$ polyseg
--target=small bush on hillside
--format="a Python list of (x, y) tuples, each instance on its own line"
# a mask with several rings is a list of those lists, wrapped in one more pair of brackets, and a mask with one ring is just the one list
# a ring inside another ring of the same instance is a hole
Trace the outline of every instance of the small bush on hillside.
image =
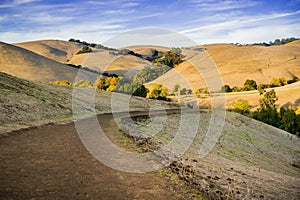
[(71, 84), (66, 80), (61, 80), (59, 81), (58, 79), (57, 81), (51, 82), (49, 83), (51, 84), (60, 85), (67, 86), (71, 86)]
[(235, 101), (234, 101), (232, 105), (232, 107), (233, 111), (243, 114), (249, 113), (251, 108), (251, 106), (248, 102), (247, 100), (239, 99)]
[(78, 54), (88, 53), (92, 52), (92, 49), (87, 46), (84, 47), (75, 54)]
[(283, 77), (279, 78), (273, 78), (270, 83), (270, 86), (273, 87), (278, 87), (283, 86), (288, 84), (287, 80)]
[(88, 80), (79, 80), (79, 81), (73, 84), (73, 86), (78, 87), (92, 87), (92, 85), (90, 81)]
[(294, 77), (286, 82), (289, 84), (291, 84), (296, 82), (299, 81), (299, 78), (295, 76), (292, 76)]
[(232, 90), (229, 85), (225, 85), (221, 87), (221, 92), (226, 92), (224, 93), (232, 92)]
[(147, 98), (153, 99), (157, 99), (164, 100), (166, 99), (167, 93), (168, 92), (167, 88), (160, 84), (153, 84), (150, 89), (147, 95)]

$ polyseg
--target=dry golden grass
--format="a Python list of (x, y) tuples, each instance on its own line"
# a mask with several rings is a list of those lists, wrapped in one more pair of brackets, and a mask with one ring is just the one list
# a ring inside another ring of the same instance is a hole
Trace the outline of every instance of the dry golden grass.
[(78, 51), (80, 49), (84, 46), (78, 43), (58, 40), (41, 40), (39, 41), (34, 41), (15, 44), (13, 45), (21, 47), (43, 56), (54, 60), (60, 62), (66, 62), (72, 58)]
[[(204, 45), (203, 47), (207, 49), (207, 53), (198, 51), (188, 50), (190, 51), (185, 50), (182, 52), (187, 52), (189, 59), (193, 62), (185, 62), (179, 65), (161, 77), (154, 81), (170, 86), (177, 82), (184, 87), (191, 88), (179, 78), (183, 76), (186, 82), (190, 83), (192, 88), (201, 88), (205, 87), (203, 78), (201, 76), (202, 73), (206, 80), (210, 81), (208, 77), (204, 76), (204, 72), (208, 67), (214, 65), (208, 62), (209, 59), (213, 61), (217, 67), (224, 84), (227, 84), (231, 86), (242, 86), (247, 79), (254, 79), (258, 84), (263, 83), (269, 83), (272, 78), (277, 77), (284, 77), (288, 79), (292, 78), (294, 76), (300, 77), (300, 41), (296, 41), (285, 45), (268, 47), (256, 46), (238, 46), (230, 44), (218, 44)], [(190, 64), (192, 63), (197, 63), (197, 65)], [(180, 71), (180, 75), (176, 73)]]
[(94, 50), (90, 53), (76, 55), (71, 59), (69, 63), (77, 65), (80, 65), (88, 67), (92, 69), (108, 72), (107, 73), (123, 74), (128, 72), (129, 71), (133, 70), (133, 72), (139, 70), (145, 66), (150, 65), (152, 65), (152, 63), (146, 60), (130, 55), (117, 56), (109, 54), (109, 51), (105, 50)]
[[(47, 82), (57, 80), (67, 80), (73, 83), (78, 71), (76, 69), (47, 58), (37, 54), (31, 51), (12, 45), (0, 42), (0, 71), (25, 79), (30, 80), (42, 82)], [(85, 73), (79, 78), (89, 80), (93, 78), (91, 74)]]

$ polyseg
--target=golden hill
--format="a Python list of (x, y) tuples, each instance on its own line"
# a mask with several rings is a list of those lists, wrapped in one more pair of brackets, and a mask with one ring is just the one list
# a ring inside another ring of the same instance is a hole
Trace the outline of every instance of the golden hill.
[[(201, 88), (206, 87), (205, 81), (213, 82), (211, 78), (206, 76), (210, 67), (216, 66), (223, 81), (223, 84), (227, 84), (231, 86), (242, 86), (247, 79), (251, 79), (263, 84), (269, 83), (272, 78), (277, 77), (285, 77), (286, 79), (290, 79), (294, 76), (300, 77), (300, 41), (295, 41), (285, 45), (267, 47), (259, 46), (241, 46), (230, 44), (216, 44), (204, 45), (205, 51), (198, 51), (189, 49), (188, 60), (177, 66), (153, 82), (161, 83), (170, 87), (172, 89), (177, 81), (182, 87), (191, 88)], [(221, 88), (214, 88), (217, 90)], [(182, 51), (185, 52), (186, 48)]]
[[(73, 83), (77, 73), (77, 69), (71, 67), (60, 63), (37, 54), (31, 51), (12, 45), (0, 42), (0, 71), (22, 78), (29, 80), (37, 81), (42, 82), (47, 82), (57, 80), (67, 80)], [(79, 78), (89, 80), (94, 79), (93, 74), (84, 72)]]
[(33, 41), (15, 44), (13, 45), (21, 47), (48, 58), (55, 60), (59, 62), (66, 62), (70, 60), (70, 59), (84, 46), (78, 43), (58, 40), (40, 40), (38, 41)]
[(95, 49), (90, 53), (89, 53), (74, 55), (72, 59), (68, 62), (71, 64), (77, 65), (81, 65), (92, 69), (98, 70), (112, 74), (114, 73), (120, 75), (128, 72), (129, 73), (134, 73), (138, 70), (139, 70), (148, 65), (152, 65), (152, 63), (148, 61), (138, 57), (130, 55), (120, 55), (122, 56), (111, 55), (108, 50), (103, 50)]

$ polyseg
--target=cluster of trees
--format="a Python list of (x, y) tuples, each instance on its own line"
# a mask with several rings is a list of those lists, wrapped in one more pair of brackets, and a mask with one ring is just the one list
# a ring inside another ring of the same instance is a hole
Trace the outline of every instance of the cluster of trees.
[(254, 43), (253, 45), (268, 46), (281, 45), (286, 44), (293, 41), (298, 40), (300, 39), (298, 38), (296, 38), (292, 37), (292, 38), (276, 39), (274, 41), (270, 41), (269, 43), (264, 42), (262, 43)]
[(118, 55), (116, 56), (121, 55), (132, 55), (140, 58), (144, 58), (143, 57), (142, 55), (135, 52), (131, 50), (125, 48), (125, 49), (118, 50), (114, 51), (110, 51), (109, 54), (114, 55)]
[(116, 49), (107, 47), (101, 44), (91, 43), (89, 43), (85, 41), (81, 41), (77, 39), (72, 38), (67, 41), (71, 42), (75, 42), (83, 45), (86, 46), (98, 49), (102, 49), (107, 50), (116, 51)]
[(210, 93), (208, 88), (207, 87), (205, 88), (199, 89), (195, 89), (191, 90), (193, 89), (181, 88), (181, 87), (179, 83), (174, 84), (173, 95), (178, 95), (178, 94), (182, 95), (186, 95), (195, 94), (195, 95), (202, 94), (208, 94)]
[(154, 63), (156, 63), (166, 65), (172, 68), (176, 65), (177, 65), (184, 61), (184, 59), (183, 61), (184, 55), (181, 54), (181, 49), (177, 48), (173, 48), (169, 51), (163, 52), (162, 51), (152, 50), (152, 54), (149, 58), (148, 56), (148, 60)]
[(115, 92), (127, 94), (136, 96), (145, 97), (152, 99), (167, 100), (168, 89), (160, 84), (153, 84), (150, 89), (146, 88), (143, 84), (145, 79), (139, 79), (141, 75), (137, 75), (133, 78), (129, 77), (115, 76), (104, 77), (104, 76), (100, 74), (93, 84), (89, 81), (85, 80), (81, 80), (77, 82), (72, 84), (65, 80), (50, 82), (50, 84), (63, 85), (63, 86), (86, 87), (93, 87), (104, 91), (111, 92)]
[(273, 126), (279, 128), (296, 135), (300, 137), (300, 105), (297, 110), (292, 107), (285, 108), (281, 107), (278, 111), (276, 107), (276, 102), (278, 98), (274, 89), (271, 90), (260, 95), (264, 96), (259, 100), (259, 107), (255, 112), (250, 112), (251, 107), (246, 100), (239, 99), (232, 104), (232, 110), (239, 113), (248, 115), (250, 117), (268, 124)]
[(285, 80), (287, 79), (283, 77), (279, 78), (273, 78), (270, 82), (270, 84), (263, 84), (257, 85), (256, 81), (254, 80), (246, 80), (243, 87), (238, 87), (236, 86), (232, 88), (228, 85), (225, 85), (221, 87), (221, 92), (227, 92), (225, 93), (232, 92), (249, 91), (254, 90), (258, 90), (260, 93), (264, 91), (265, 88), (279, 87), (299, 81), (298, 77), (294, 76), (292, 79), (288, 80)]
[(83, 47), (83, 48), (76, 53), (77, 54), (89, 53), (93, 51), (92, 50), (90, 47), (86, 46)]
[(134, 82), (139, 84), (143, 84), (151, 81), (154, 80), (165, 73), (171, 69), (168, 66), (159, 64), (155, 64), (152, 66), (147, 66), (140, 70), (134, 77)]
[(72, 83), (71, 83), (66, 80), (62, 80), (58, 81), (48, 82), (51, 84), (66, 86), (83, 87), (92, 87), (92, 83), (90, 81), (86, 80), (79, 80), (78, 82)]

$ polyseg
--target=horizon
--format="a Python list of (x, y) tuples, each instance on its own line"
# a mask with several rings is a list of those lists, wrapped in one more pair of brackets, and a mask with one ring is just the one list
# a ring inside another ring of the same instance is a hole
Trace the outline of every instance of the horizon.
[[(111, 40), (119, 35), (145, 29), (154, 28), (164, 30), (171, 30), (189, 39), (198, 45), (204, 44), (231, 43), (249, 44), (273, 41), (276, 39), (288, 38), (293, 37), (300, 38), (300, 0), (291, 0), (287, 1), (277, 0), (271, 1), (243, 0), (233, 1), (211, 0), (207, 1), (201, 0), (173, 1), (126, 0), (112, 1), (88, 1), (82, 2), (65, 0), (61, 1), (53, 0), (47, 2), (39, 0), (17, 0), (9, 1), (5, 0), (0, 2), (0, 41), (8, 43), (15, 43), (39, 40), (55, 39), (60, 40), (66, 40), (73, 38), (83, 41), (105, 44), (107, 40)], [(151, 43), (142, 43), (142, 45), (159, 45), (164, 43), (161, 39), (154, 44), (152, 40), (146, 41)], [(178, 43), (177, 47), (191, 45), (183, 43)], [(148, 37), (153, 36), (148, 33)]]

